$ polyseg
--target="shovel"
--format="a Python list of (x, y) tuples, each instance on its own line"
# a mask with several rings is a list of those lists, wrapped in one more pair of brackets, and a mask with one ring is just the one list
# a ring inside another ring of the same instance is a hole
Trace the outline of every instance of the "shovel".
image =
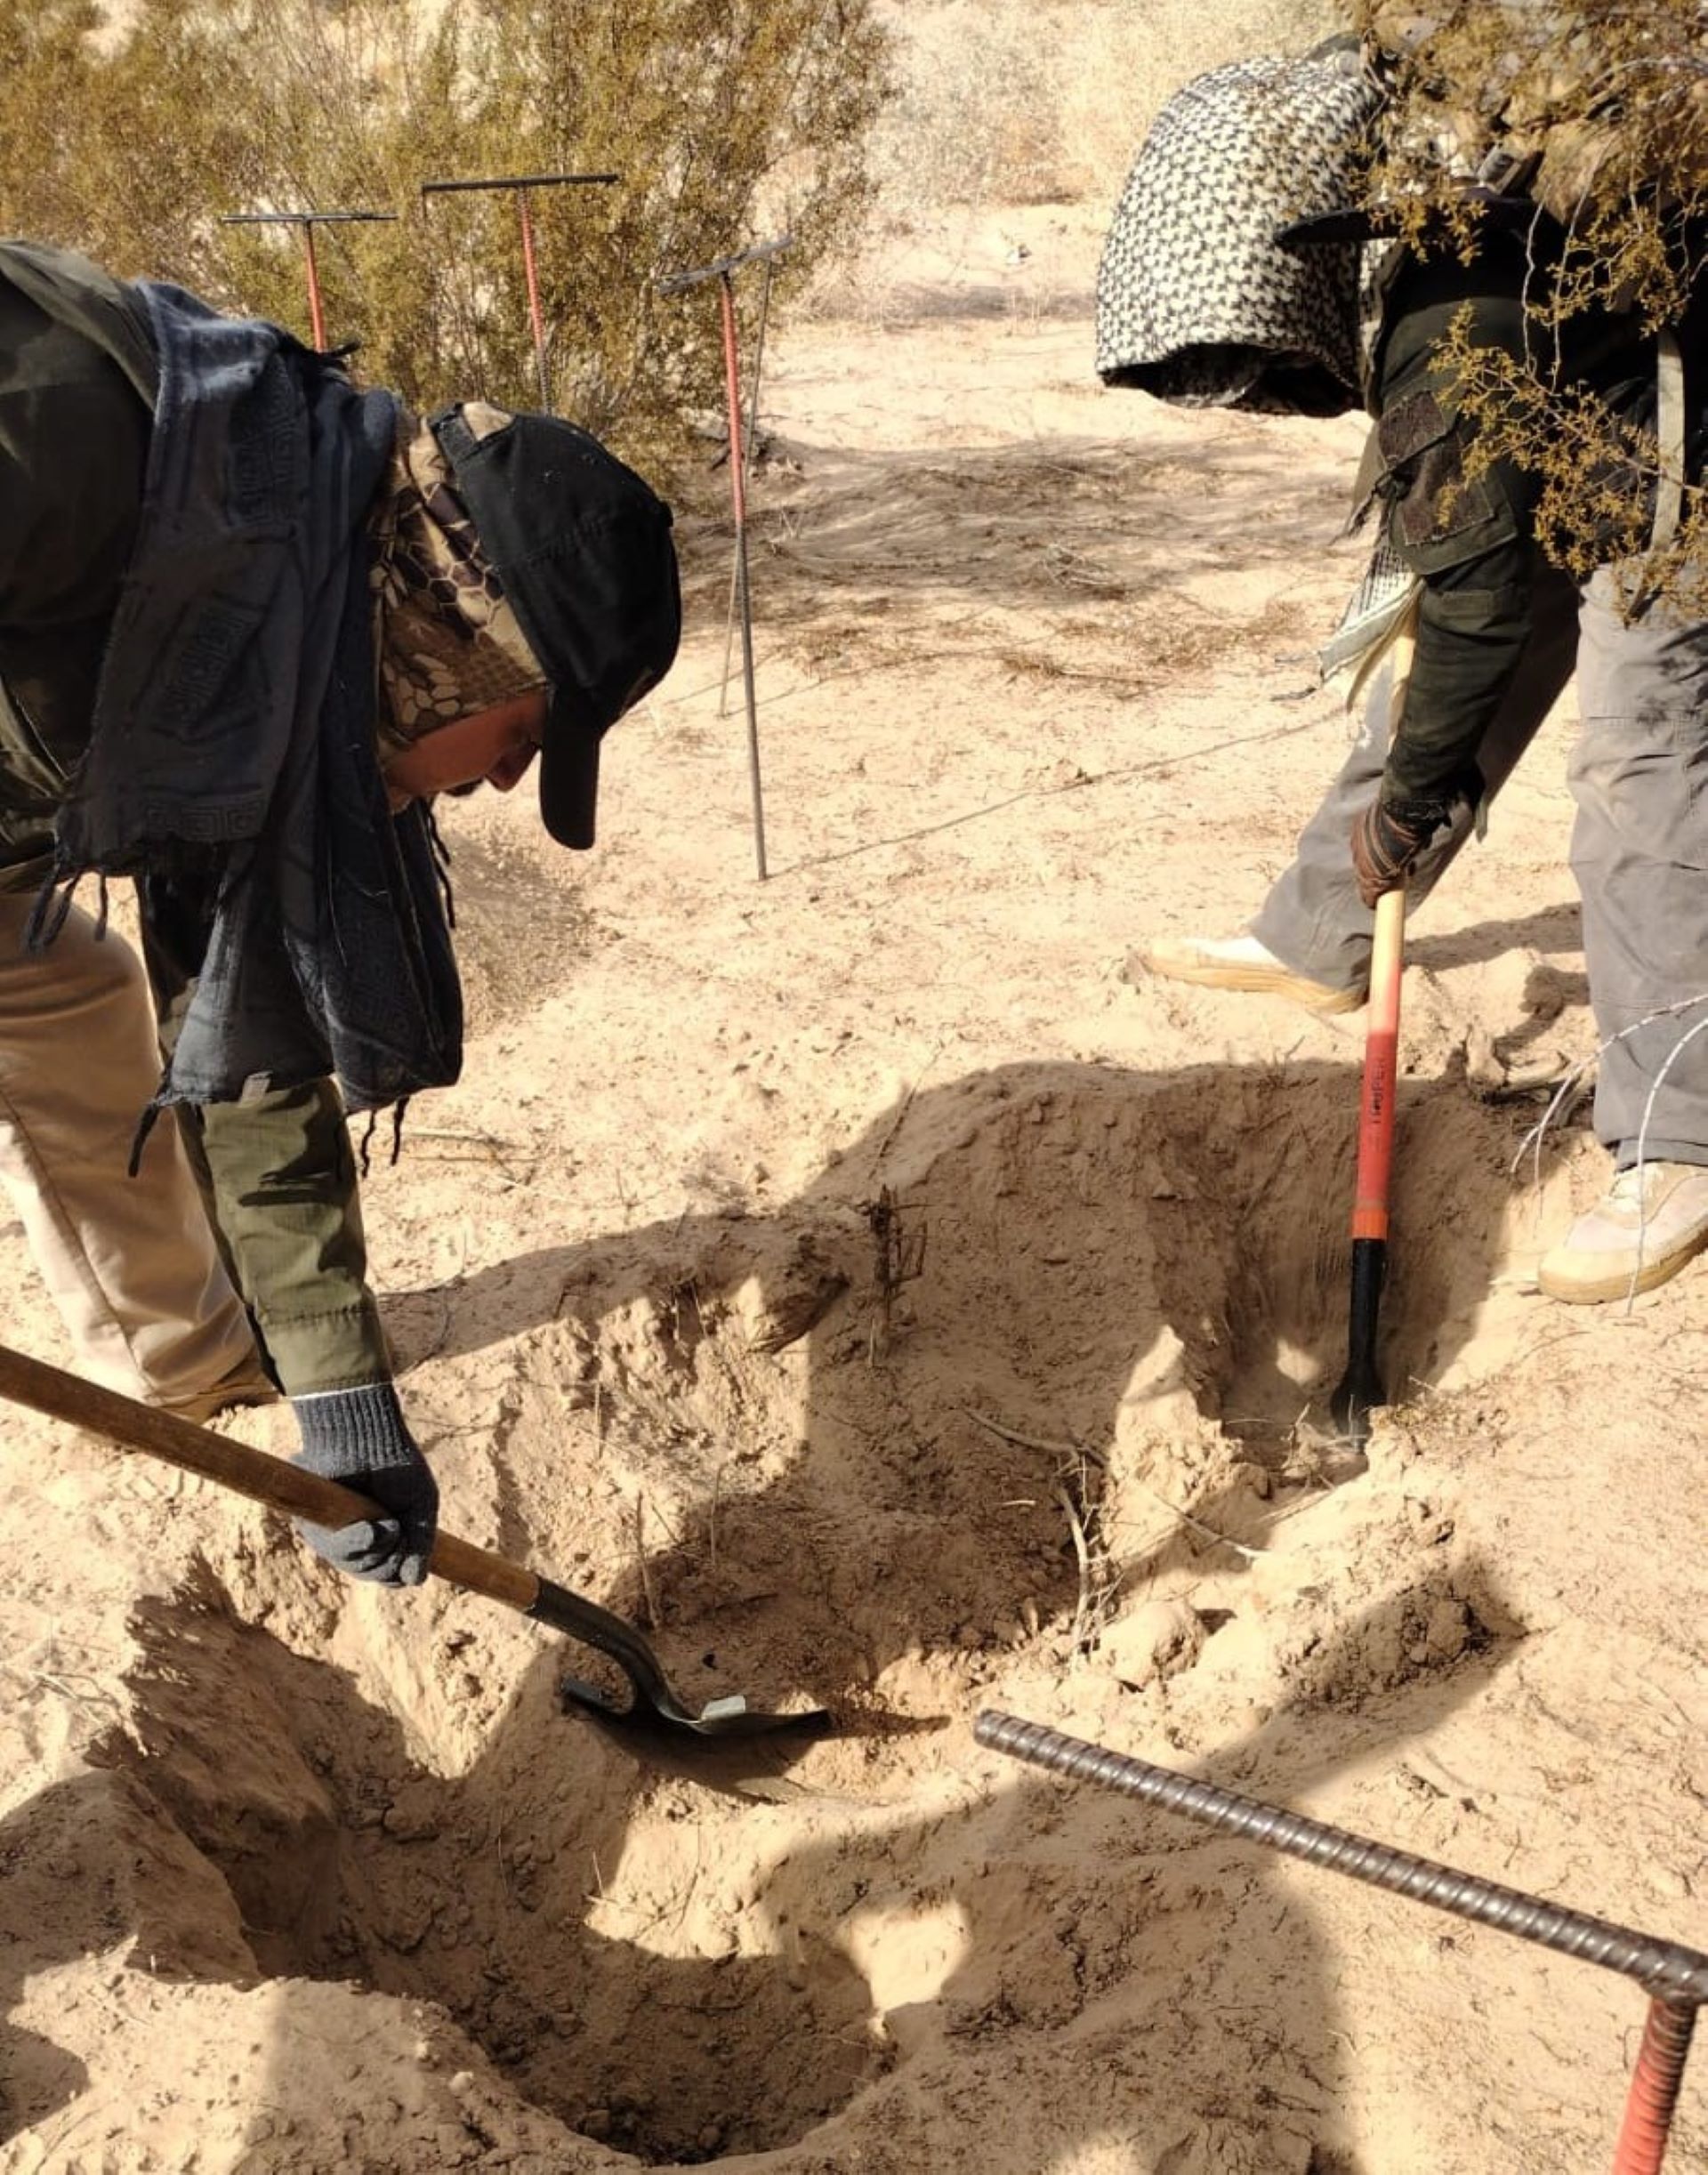
[[(1390, 1183), (1393, 1149), (1405, 917), (1404, 887), (1383, 894), (1377, 901), (1370, 973), (1366, 1043), (1362, 1080), (1354, 1207), (1347, 1370), (1330, 1401), (1331, 1418), (1363, 1466), (1362, 1449), (1370, 1438), (1370, 1412), (1388, 1402), (1376, 1350), (1382, 1294), (1386, 1277)], [(1391, 638), (1390, 731), (1398, 731), (1414, 653), (1414, 623), (1408, 617)]]
[[(750, 1711), (740, 1695), (713, 1700), (695, 1714), (674, 1693), (653, 1649), (634, 1628), (606, 1608), (526, 1568), (441, 1530), (434, 1541), (429, 1571), (454, 1585), (495, 1601), (602, 1652), (620, 1668), (631, 1689), (627, 1704), (580, 1679), (567, 1678), (561, 1688), (564, 1705), (591, 1720), (633, 1756), (739, 1795), (774, 1796), (778, 1761), (797, 1746), (833, 1732), (833, 1718), (824, 1710), (784, 1713)], [(247, 1445), (0, 1346), (0, 1396), (201, 1476), (286, 1515), (334, 1529), (386, 1514), (359, 1494)]]
[(1390, 1185), (1394, 1132), (1400, 991), (1403, 960), (1405, 896), (1403, 889), (1386, 893), (1378, 900), (1371, 970), (1368, 1024), (1361, 1094), (1356, 1188), (1353, 1212), (1348, 1360), (1346, 1373), (1331, 1398), (1330, 1414), (1345, 1441), (1360, 1452), (1370, 1437), (1370, 1412), (1388, 1402), (1376, 1351), (1381, 1301), (1386, 1275)]

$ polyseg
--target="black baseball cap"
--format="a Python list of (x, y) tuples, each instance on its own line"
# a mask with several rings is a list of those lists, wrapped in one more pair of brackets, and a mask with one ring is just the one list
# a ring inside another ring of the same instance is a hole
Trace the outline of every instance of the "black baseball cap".
[(681, 632), (680, 586), (670, 509), (642, 479), (583, 429), (560, 418), (471, 403), (472, 422), (460, 402), (430, 419), (485, 550), (552, 690), (540, 762), (540, 807), (546, 830), (562, 845), (582, 850), (593, 845), (600, 740), (611, 725), (665, 676), (675, 657)]

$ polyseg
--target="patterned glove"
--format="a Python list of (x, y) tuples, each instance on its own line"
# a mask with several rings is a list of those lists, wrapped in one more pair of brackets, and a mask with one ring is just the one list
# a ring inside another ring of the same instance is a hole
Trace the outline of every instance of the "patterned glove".
[(1366, 906), (1374, 909), (1381, 896), (1403, 886), (1417, 859), (1437, 831), (1451, 821), (1451, 807), (1435, 802), (1385, 802), (1378, 797), (1355, 819), (1350, 836), (1351, 854), (1360, 897)]
[(351, 1576), (394, 1585), (416, 1585), (426, 1576), (436, 1527), (438, 1489), (430, 1468), (408, 1431), (395, 1392), (388, 1382), (292, 1398), (302, 1440), (297, 1463), (371, 1498), (391, 1515), (334, 1529), (300, 1522), (302, 1536), (326, 1560)]

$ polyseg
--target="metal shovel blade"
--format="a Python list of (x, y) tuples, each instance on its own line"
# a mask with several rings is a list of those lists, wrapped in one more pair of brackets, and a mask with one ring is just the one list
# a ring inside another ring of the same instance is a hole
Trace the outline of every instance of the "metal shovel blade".
[(577, 1676), (568, 1676), (560, 1686), (564, 1710), (588, 1720), (630, 1756), (671, 1773), (745, 1796), (778, 1794), (760, 1785), (774, 1782), (789, 1758), (836, 1729), (834, 1720), (826, 1709), (788, 1713), (751, 1709), (739, 1694), (711, 1701), (696, 1713), (674, 1692), (649, 1642), (632, 1624), (584, 1597), (542, 1578), (528, 1615), (607, 1654), (626, 1677), (631, 1695), (626, 1704)]
[(739, 1695), (713, 1701), (695, 1716), (673, 1700), (636, 1699), (625, 1708), (603, 1689), (575, 1676), (567, 1676), (559, 1688), (563, 1710), (588, 1721), (624, 1753), (644, 1766), (731, 1795), (777, 1801), (800, 1793), (786, 1776), (788, 1765), (812, 1744), (837, 1732), (836, 1720), (824, 1708), (789, 1713), (750, 1711)]
[(1372, 1412), (1388, 1402), (1377, 1357), (1381, 1296), (1386, 1271), (1386, 1242), (1380, 1239), (1358, 1239), (1353, 1242), (1347, 1369), (1330, 1400), (1330, 1415), (1343, 1439), (1359, 1448), (1370, 1440)]

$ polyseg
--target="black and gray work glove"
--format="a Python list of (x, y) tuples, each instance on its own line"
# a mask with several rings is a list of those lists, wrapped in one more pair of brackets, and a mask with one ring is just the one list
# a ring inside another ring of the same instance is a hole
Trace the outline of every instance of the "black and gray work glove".
[(427, 1462), (409, 1434), (395, 1391), (388, 1382), (297, 1397), (291, 1399), (302, 1438), (297, 1463), (369, 1497), (391, 1515), (334, 1529), (301, 1522), (298, 1529), (310, 1546), (335, 1567), (353, 1576), (394, 1585), (418, 1585), (426, 1575), (436, 1528), (438, 1488)]
[(1350, 837), (1351, 853), (1360, 898), (1372, 910), (1382, 895), (1403, 886), (1416, 862), (1438, 830), (1452, 821), (1453, 803), (1413, 802), (1388, 802), (1378, 797), (1355, 818)]

